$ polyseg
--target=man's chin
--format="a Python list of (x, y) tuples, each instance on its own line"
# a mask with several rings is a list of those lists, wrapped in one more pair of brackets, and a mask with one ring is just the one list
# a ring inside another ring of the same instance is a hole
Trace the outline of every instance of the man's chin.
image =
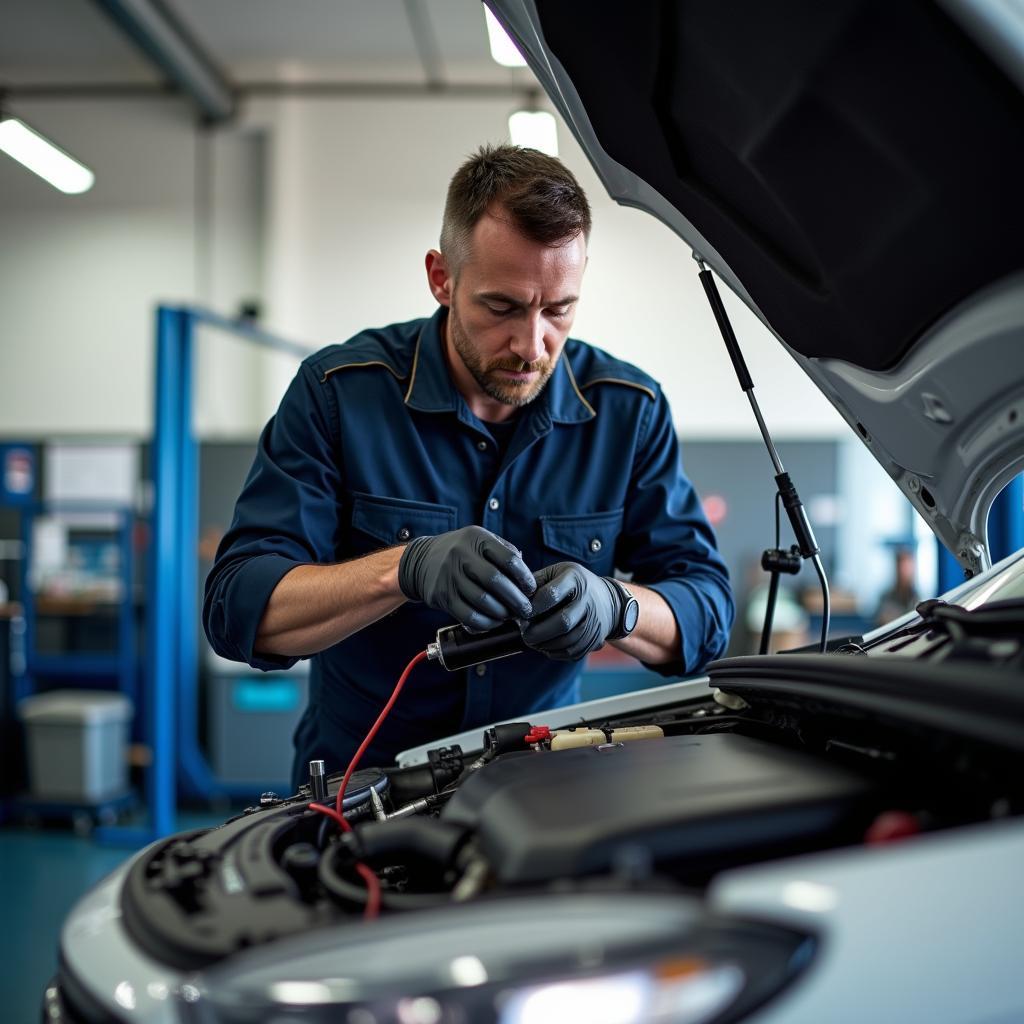
[(518, 386), (505, 383), (497, 384), (493, 381), (489, 381), (486, 390), (490, 397), (504, 404), (515, 407), (521, 407), (527, 405), (535, 399), (543, 388), (545, 382), (524, 384)]
[(502, 376), (499, 371), (491, 370), (480, 384), (490, 397), (509, 406), (520, 407), (527, 405), (537, 398), (550, 380), (551, 372), (543, 373), (539, 379), (514, 381)]

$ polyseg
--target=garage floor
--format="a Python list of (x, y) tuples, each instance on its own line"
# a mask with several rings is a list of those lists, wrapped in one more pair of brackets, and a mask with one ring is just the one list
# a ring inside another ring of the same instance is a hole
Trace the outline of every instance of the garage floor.
[[(39, 1019), (42, 992), (55, 971), (59, 932), (69, 911), (82, 894), (131, 855), (131, 849), (102, 847), (92, 840), (66, 831), (0, 827), (0, 993), (3, 1003), (3, 1020), (15, 1024), (35, 1024)], [(229, 815), (190, 815), (178, 819), (180, 829), (219, 824)]]

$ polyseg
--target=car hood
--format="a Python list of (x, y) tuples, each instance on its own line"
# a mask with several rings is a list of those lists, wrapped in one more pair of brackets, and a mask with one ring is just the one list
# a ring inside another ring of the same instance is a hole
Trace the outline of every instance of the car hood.
[(847, 0), (773, 3), (637, 0), (629, 4), (590, 0), (584, 7), (559, 0), (487, 0), (573, 132), (615, 201), (649, 211), (677, 233), (756, 314), (825, 394), (969, 574), (990, 565), (985, 524), (994, 496), (1024, 465), (1024, 28), (1024, 15), (1007, 5)]

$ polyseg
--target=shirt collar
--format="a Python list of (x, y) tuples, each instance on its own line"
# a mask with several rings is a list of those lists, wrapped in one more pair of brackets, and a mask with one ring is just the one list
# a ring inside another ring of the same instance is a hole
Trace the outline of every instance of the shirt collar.
[[(452, 380), (445, 356), (443, 334), (448, 308), (440, 305), (435, 314), (423, 323), (417, 341), (408, 385), (404, 401), (407, 406), (423, 412), (454, 412), (463, 400)], [(592, 419), (596, 412), (580, 391), (564, 348), (554, 372), (540, 397), (530, 404), (548, 415), (554, 423), (577, 423)]]
[(440, 305), (433, 316), (423, 322), (417, 339), (409, 381), (404, 400), (407, 406), (425, 412), (456, 411), (456, 390), (450, 376), (444, 353), (443, 331), (447, 309)]

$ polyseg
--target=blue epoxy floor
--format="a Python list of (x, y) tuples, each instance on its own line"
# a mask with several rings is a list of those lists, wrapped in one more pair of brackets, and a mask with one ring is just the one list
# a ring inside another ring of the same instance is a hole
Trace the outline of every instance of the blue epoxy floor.
[[(38, 1024), (42, 992), (55, 971), (58, 937), (66, 916), (77, 899), (133, 853), (131, 849), (103, 847), (91, 839), (51, 828), (36, 830), (17, 827), (0, 827), (0, 1019), (6, 1024)], [(179, 830), (218, 824), (231, 815), (189, 815), (178, 820)]]

